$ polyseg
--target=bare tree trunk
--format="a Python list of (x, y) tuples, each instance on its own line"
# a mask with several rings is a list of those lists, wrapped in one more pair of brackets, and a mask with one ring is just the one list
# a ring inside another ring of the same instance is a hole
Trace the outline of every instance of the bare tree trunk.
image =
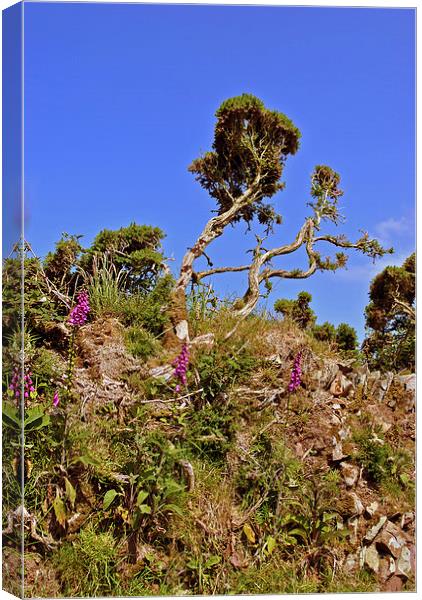
[(193, 247), (188, 250), (183, 258), (179, 276), (171, 296), (168, 313), (171, 325), (164, 337), (164, 344), (167, 348), (171, 348), (179, 346), (181, 341), (189, 341), (189, 337), (188, 316), (186, 304), (186, 290), (193, 277), (193, 262), (202, 255), (211, 242), (221, 236), (226, 226), (230, 224), (241, 209), (254, 201), (258, 189), (259, 177), (242, 196), (237, 199), (233, 199), (233, 203), (229, 210), (209, 220)]

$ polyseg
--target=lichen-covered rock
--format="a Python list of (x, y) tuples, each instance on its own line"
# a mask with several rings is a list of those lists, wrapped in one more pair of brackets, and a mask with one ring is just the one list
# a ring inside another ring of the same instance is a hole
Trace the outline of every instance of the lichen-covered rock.
[(372, 543), (375, 538), (384, 526), (387, 521), (387, 516), (383, 515), (376, 524), (367, 531), (363, 539), (364, 542), (368, 544)]
[(330, 393), (336, 397), (347, 397), (354, 388), (352, 382), (343, 374), (339, 371), (336, 375), (330, 386)]
[(393, 380), (394, 374), (390, 372), (388, 372), (382, 376), (381, 376), (379, 372), (375, 372), (370, 374), (367, 381), (367, 391), (373, 400), (378, 403), (382, 403), (384, 398), (388, 391)]
[(412, 553), (410, 548), (404, 545), (401, 549), (400, 554), (396, 563), (396, 575), (405, 579), (406, 579), (410, 576), (415, 572), (414, 565), (412, 565)]
[(370, 545), (370, 546), (363, 548), (363, 563), (372, 571), (376, 574), (378, 574), (380, 567), (380, 558), (375, 545)]
[(395, 558), (399, 557), (403, 548), (409, 540), (402, 530), (394, 524), (389, 521), (387, 521), (386, 525), (376, 537), (375, 541), (378, 549), (381, 551), (389, 553)]
[(356, 466), (346, 462), (342, 462), (340, 465), (343, 478), (347, 487), (353, 487), (357, 483), (359, 476), (359, 468)]

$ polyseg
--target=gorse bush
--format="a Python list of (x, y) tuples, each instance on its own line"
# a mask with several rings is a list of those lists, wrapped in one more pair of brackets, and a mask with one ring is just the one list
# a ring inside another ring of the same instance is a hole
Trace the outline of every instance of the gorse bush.
[(276, 301), (274, 305), (275, 311), (283, 314), (284, 317), (292, 319), (301, 329), (306, 329), (312, 327), (316, 320), (316, 316), (310, 305), (312, 298), (311, 294), (304, 291), (299, 292), (296, 300), (281, 299)]
[(362, 349), (371, 368), (384, 371), (389, 370), (409, 369), (414, 371), (415, 361), (415, 300), (416, 284), (415, 280), (416, 268), (416, 257), (414, 252), (404, 262), (401, 267), (388, 266), (372, 280), (369, 292), (370, 301), (365, 310), (367, 336), (363, 344)]
[(118, 230), (103, 230), (97, 235), (89, 249), (85, 251), (81, 261), (82, 268), (89, 273), (93, 273), (95, 266), (95, 262), (99, 257), (107, 255), (116, 272), (123, 271), (126, 275), (124, 286), (128, 291), (145, 293), (155, 288), (156, 282), (162, 271), (164, 263), (164, 257), (161, 251), (161, 242), (164, 237), (163, 231), (156, 227), (132, 223), (127, 227), (123, 227)]

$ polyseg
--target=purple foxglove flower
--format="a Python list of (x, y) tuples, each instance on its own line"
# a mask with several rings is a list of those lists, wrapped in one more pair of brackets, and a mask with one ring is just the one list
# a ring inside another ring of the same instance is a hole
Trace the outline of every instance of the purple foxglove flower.
[(178, 392), (180, 391), (180, 384), (186, 386), (187, 382), (186, 374), (188, 369), (189, 361), (189, 351), (188, 347), (185, 342), (179, 355), (175, 359), (172, 364), (175, 368), (173, 375), (175, 377), (178, 379), (178, 383), (176, 386), (175, 391)]
[(77, 299), (77, 303), (70, 313), (68, 320), (69, 324), (75, 327), (79, 327), (85, 323), (87, 319), (88, 313), (90, 312), (89, 299), (88, 293), (84, 290), (79, 293)]
[(293, 392), (297, 390), (301, 384), (301, 365), (302, 353), (300, 350), (296, 356), (294, 360), (293, 368), (291, 372), (291, 377), (290, 382), (288, 388), (289, 392)]
[(54, 394), (53, 401), (53, 406), (56, 407), (59, 405), (59, 397), (57, 389)]

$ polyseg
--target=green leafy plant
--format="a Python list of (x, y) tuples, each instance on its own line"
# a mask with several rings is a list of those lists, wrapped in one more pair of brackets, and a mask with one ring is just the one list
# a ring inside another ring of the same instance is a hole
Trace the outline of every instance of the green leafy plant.
[(90, 522), (77, 536), (74, 542), (67, 542), (61, 547), (53, 558), (54, 564), (60, 576), (63, 592), (67, 596), (107, 596), (112, 594), (118, 583), (117, 566), (117, 550), (116, 543), (111, 530), (105, 531), (99, 531), (97, 526)]
[(366, 427), (362, 431), (354, 432), (353, 439), (358, 448), (355, 457), (358, 462), (363, 466), (366, 475), (370, 481), (377, 485), (387, 485), (392, 482), (397, 484), (402, 487), (408, 486), (411, 481), (408, 472), (411, 466), (411, 459), (408, 453), (403, 450), (395, 450), (384, 440), (384, 436), (378, 431), (373, 431), (370, 427)]
[(251, 372), (256, 367), (257, 361), (246, 349), (241, 347), (232, 351), (227, 353), (218, 348), (214, 348), (209, 352), (203, 352), (195, 359), (195, 366), (199, 374), (201, 386), (203, 390), (202, 394), (203, 398), (211, 401), (219, 394), (229, 389), (232, 385), (246, 379)]
[(136, 326), (132, 326), (125, 330), (125, 338), (127, 347), (130, 353), (134, 356), (145, 360), (157, 353), (160, 347), (159, 343), (152, 334), (145, 330)]
[[(40, 405), (32, 406), (25, 410), (25, 414), (23, 424), (24, 431), (27, 433), (38, 430), (49, 425), (50, 423), (50, 417), (46, 412), (45, 408)], [(13, 405), (9, 402), (5, 401), (3, 404), (3, 409), (2, 414), (4, 426), (12, 429), (17, 432), (20, 432), (22, 427), (22, 421), (20, 415), (20, 411)]]

